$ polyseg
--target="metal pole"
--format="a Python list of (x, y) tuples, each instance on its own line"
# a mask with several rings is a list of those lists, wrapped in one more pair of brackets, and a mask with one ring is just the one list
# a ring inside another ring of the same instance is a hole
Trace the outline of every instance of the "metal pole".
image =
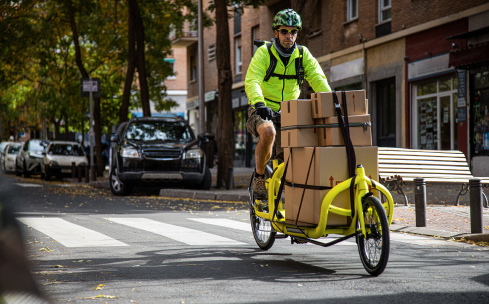
[(198, 67), (199, 87), (199, 134), (205, 133), (205, 123), (206, 119), (205, 115), (204, 84), (204, 71), (203, 48), (203, 19), (202, 15), (203, 7), (203, 0), (198, 0), (198, 61), (199, 69)]
[(482, 200), (483, 198), (482, 194), (481, 179), (472, 179), (469, 181), (470, 197), (470, 215), (471, 233), (483, 233), (483, 215)]
[(92, 85), (91, 80), (92, 82), (92, 77), (90, 77), (90, 89), (89, 93), (90, 111), (90, 123), (89, 121), (90, 126), (89, 131), (90, 129), (90, 161), (92, 180), (95, 180), (94, 173), (95, 173), (94, 168), (94, 140), (93, 119), (93, 98)]
[(427, 223), (426, 208), (426, 184), (424, 178), (414, 178), (415, 188), (415, 209), (416, 227), (426, 227)]

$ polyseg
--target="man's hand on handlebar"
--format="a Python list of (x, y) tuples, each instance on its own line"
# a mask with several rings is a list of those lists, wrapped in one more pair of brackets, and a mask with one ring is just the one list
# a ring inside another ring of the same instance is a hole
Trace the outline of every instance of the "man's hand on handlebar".
[(264, 106), (266, 105), (262, 102), (259, 102), (254, 105), (254, 106), (258, 114), (262, 119), (266, 120), (270, 120), (274, 117), (274, 113), (271, 108)]

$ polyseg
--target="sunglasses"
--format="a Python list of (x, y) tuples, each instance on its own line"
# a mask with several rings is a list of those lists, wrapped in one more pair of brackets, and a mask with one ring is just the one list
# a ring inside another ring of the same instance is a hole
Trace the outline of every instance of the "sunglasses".
[(298, 31), (297, 29), (292, 29), (288, 30), (290, 29), (280, 28), (282, 29), (278, 29), (278, 30), (281, 34), (286, 35), (289, 33), (293, 35), (295, 35), (299, 32)]

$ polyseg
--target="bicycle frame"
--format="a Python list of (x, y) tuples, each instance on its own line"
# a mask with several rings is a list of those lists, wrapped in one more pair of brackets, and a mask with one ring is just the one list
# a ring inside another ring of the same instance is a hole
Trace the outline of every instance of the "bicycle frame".
[[(394, 205), (392, 197), (388, 190), (379, 183), (374, 182), (366, 176), (364, 168), (361, 166), (356, 167), (356, 175), (354, 184), (355, 210), (354, 216), (349, 227), (339, 228), (327, 228), (327, 220), (329, 212), (344, 216), (351, 216), (351, 210), (337, 207), (331, 204), (337, 195), (344, 191), (349, 189), (351, 185), (351, 178), (340, 183), (333, 187), (326, 195), (322, 202), (320, 219), (317, 227), (303, 227), (287, 224), (285, 222), (285, 215), (282, 219), (278, 219), (275, 215), (275, 206), (274, 202), (277, 197), (282, 177), (284, 173), (284, 163), (277, 165), (278, 161), (274, 160), (273, 166), (274, 170), (273, 176), (267, 180), (268, 186), (268, 203), (269, 213), (259, 212), (255, 206), (255, 211), (256, 215), (270, 221), (274, 229), (287, 235), (310, 239), (315, 239), (326, 236), (329, 234), (338, 234), (348, 236), (353, 236), (360, 233), (366, 238), (366, 231), (363, 214), (362, 199), (370, 192), (369, 187), (378, 190), (387, 198), (387, 202), (383, 204), (388, 219), (389, 227), (392, 222)], [(278, 212), (285, 213), (281, 202), (278, 206)], [(360, 228), (357, 227), (357, 218), (360, 225)], [(301, 231), (301, 233), (292, 231), (292, 229)]]

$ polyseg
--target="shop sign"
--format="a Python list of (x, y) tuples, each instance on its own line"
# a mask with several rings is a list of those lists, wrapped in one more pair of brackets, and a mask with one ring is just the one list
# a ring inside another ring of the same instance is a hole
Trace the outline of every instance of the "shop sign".
[(445, 74), (448, 72), (454, 71), (454, 68), (450, 68), (448, 64), (449, 62), (449, 53), (439, 55), (428, 58), (415, 61), (408, 64), (408, 81), (413, 81), (421, 79), (438, 75)]
[(458, 108), (457, 111), (457, 122), (465, 122), (466, 120), (466, 107), (461, 107), (463, 108)]
[(199, 103), (199, 102), (198, 98), (197, 100), (187, 101), (186, 104), (186, 108), (189, 109), (195, 108), (198, 107)]
[(248, 97), (246, 96), (242, 96), (240, 97), (241, 101), (240, 104), (243, 108), (243, 106), (247, 106), (249, 101)]
[(239, 97), (237, 98), (233, 98), (232, 101), (232, 107), (233, 109), (236, 108), (240, 107), (240, 99)]
[(204, 101), (207, 102), (214, 100), (216, 96), (216, 91), (214, 90), (212, 91), (206, 92), (204, 95)]
[(458, 107), (464, 107), (466, 106), (466, 102), (464, 94), (465, 93), (467, 92), (466, 85), (466, 70), (459, 70), (457, 71), (458, 77), (458, 81), (459, 85), (457, 89), (458, 89), (458, 103), (457, 101)]

